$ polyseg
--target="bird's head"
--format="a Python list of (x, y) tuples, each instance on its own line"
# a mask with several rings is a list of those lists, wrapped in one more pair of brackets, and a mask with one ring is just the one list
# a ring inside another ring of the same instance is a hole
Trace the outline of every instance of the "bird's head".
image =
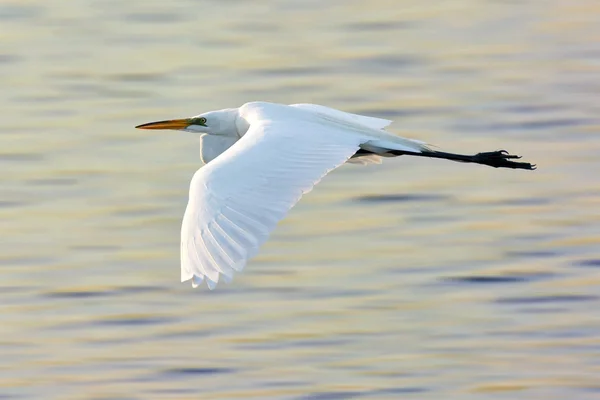
[(193, 117), (181, 119), (167, 120), (147, 123), (136, 126), (139, 129), (158, 129), (165, 130), (167, 129), (210, 134), (213, 135), (220, 135), (229, 136), (233, 134), (237, 135), (236, 119), (237, 115), (237, 109), (227, 109), (225, 110), (213, 111), (198, 115)]

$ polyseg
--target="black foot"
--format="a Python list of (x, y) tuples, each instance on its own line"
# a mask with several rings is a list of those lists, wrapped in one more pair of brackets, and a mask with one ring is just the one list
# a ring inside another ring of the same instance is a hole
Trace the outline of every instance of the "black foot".
[(507, 168), (518, 169), (535, 170), (537, 166), (529, 163), (510, 161), (512, 159), (519, 159), (522, 157), (514, 155), (510, 155), (506, 150), (501, 150), (493, 152), (487, 152), (479, 153), (473, 156), (473, 162), (486, 165), (491, 166), (495, 168)]

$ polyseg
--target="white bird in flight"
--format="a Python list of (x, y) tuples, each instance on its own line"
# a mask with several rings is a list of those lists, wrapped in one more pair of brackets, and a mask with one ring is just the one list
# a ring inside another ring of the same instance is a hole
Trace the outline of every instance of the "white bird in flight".
[(300, 104), (286, 105), (263, 102), (251, 102), (240, 107), (209, 112), (190, 118), (147, 123), (135, 127), (142, 129), (170, 129), (200, 133), (200, 156), (205, 165), (194, 174), (190, 184), (189, 199), (182, 222), (181, 237), (181, 282), (192, 280), (193, 288), (198, 286), (205, 280), (210, 290), (214, 289), (220, 278), (227, 282), (231, 280), (234, 273), (242, 270), (249, 259), (255, 256), (276, 225), (300, 199), (303, 194), (307, 193), (328, 173), (346, 162), (367, 163), (381, 163), (381, 158), (405, 155), (438, 158), (505, 168), (533, 170), (535, 165), (511, 160), (519, 158), (503, 150), (472, 155), (463, 155), (434, 151), (423, 142), (397, 136), (384, 130), (392, 121), (353, 114), (314, 104)]

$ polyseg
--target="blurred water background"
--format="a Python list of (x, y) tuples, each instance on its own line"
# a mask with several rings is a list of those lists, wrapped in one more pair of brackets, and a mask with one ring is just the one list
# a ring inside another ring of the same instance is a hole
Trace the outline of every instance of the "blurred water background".
[[(498, 1), (458, 0), (427, 2), (414, 0), (326, 1), (301, 0), (225, 1), (4, 0), (0, 2), (0, 183), (0, 399), (39, 399), (599, 399), (600, 392), (600, 2), (593, 0)], [(329, 176), (290, 213), (242, 275), (210, 292), (179, 283), (179, 231), (190, 178), (200, 165), (197, 135), (170, 131), (139, 131), (132, 126), (149, 121), (189, 116), (254, 100), (288, 103), (308, 102), (395, 120), (392, 131), (437, 145), (442, 150), (469, 153), (505, 148), (540, 167), (536, 172), (505, 170), (442, 161), (402, 157), (377, 166), (343, 166)]]

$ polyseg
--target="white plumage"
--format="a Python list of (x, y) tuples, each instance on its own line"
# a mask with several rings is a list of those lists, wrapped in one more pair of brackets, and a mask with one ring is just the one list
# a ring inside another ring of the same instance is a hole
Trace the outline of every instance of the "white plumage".
[(379, 162), (381, 157), (398, 155), (404, 152), (415, 155), (424, 152), (432, 153), (422, 142), (400, 137), (383, 130), (392, 121), (347, 113), (322, 106), (309, 104), (284, 105), (254, 101), (236, 109), (228, 109), (206, 113), (192, 118), (157, 122), (137, 126), (144, 129), (173, 129), (201, 132), (201, 158), (206, 164), (195, 173), (191, 181), (188, 204), (183, 219), (181, 233), (181, 281), (191, 280), (195, 288), (204, 281), (211, 290), (221, 280), (230, 281), (235, 272), (242, 270), (249, 259), (255, 256), (277, 224), (300, 199), (302, 195), (310, 191), (326, 174), (351, 159), (362, 163)]
[[(181, 281), (191, 280), (195, 288), (205, 279), (209, 288), (214, 288), (221, 277), (228, 280), (245, 266), (246, 262), (255, 255), (277, 224), (300, 199), (329, 172), (350, 159), (362, 145), (370, 140), (381, 140), (380, 136), (369, 131), (388, 125), (390, 121), (352, 115), (338, 111), (321, 115), (313, 112), (327, 112), (325, 107), (298, 104), (297, 108), (264, 103), (249, 103), (240, 108), (240, 114), (250, 125), (248, 131), (221, 154), (196, 172), (191, 182), (188, 204), (184, 215), (181, 236)], [(421, 144), (404, 140), (398, 146), (412, 145), (411, 150), (420, 150)], [(375, 129), (359, 123), (369, 122)]]

